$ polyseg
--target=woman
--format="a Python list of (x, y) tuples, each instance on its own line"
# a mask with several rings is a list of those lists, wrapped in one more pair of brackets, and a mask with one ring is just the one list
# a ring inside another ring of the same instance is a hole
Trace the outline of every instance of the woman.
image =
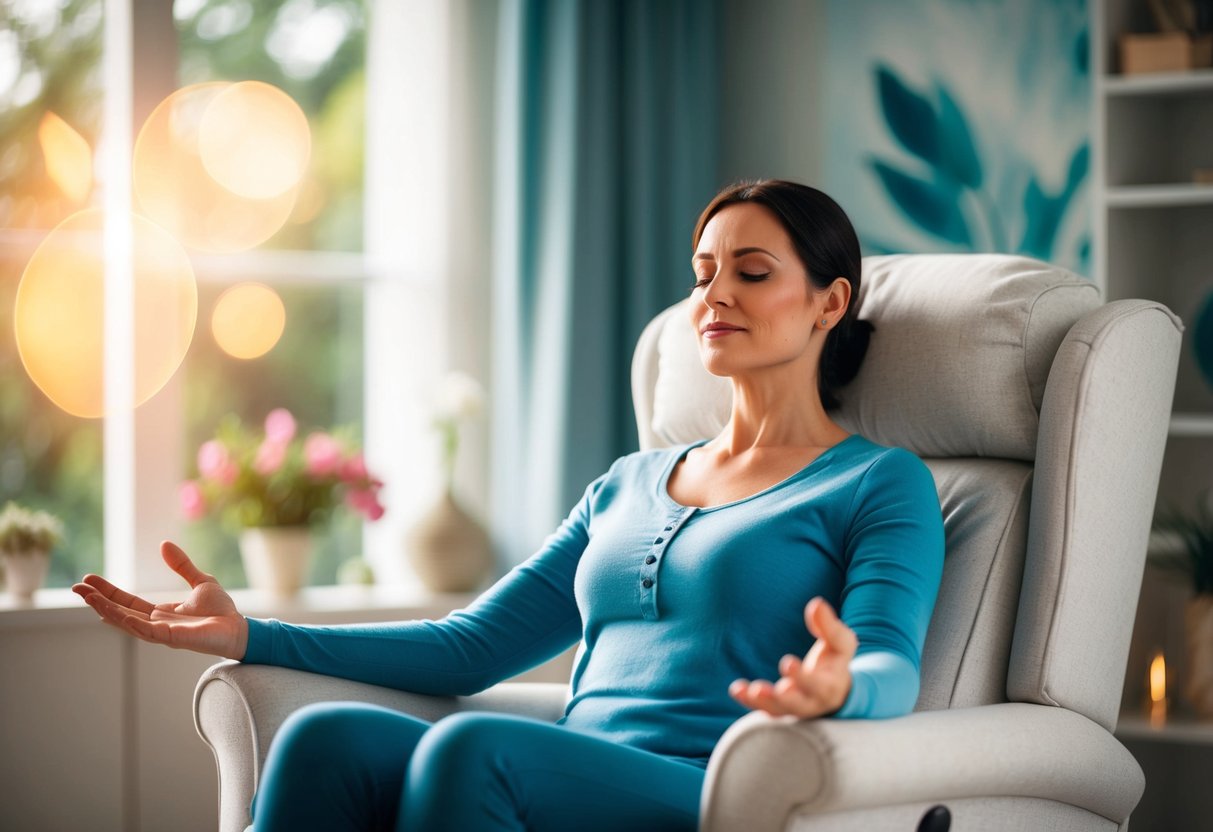
[(879, 446), (834, 424), (835, 391), (856, 375), (871, 327), (854, 316), (861, 276), (858, 240), (842, 209), (820, 190), (778, 180), (727, 187), (706, 207), (695, 229), (691, 318), (705, 368), (733, 381), (732, 417), (718, 436), (700, 443), (626, 455), (588, 487), (583, 499), (540, 549), (469, 606), (442, 619), (367, 626), (303, 627), (242, 617), (222, 588), (170, 542), (161, 547), (164, 558), (193, 588), (185, 603), (153, 606), (90, 574), (75, 588), (106, 622), (146, 640), (257, 663), (277, 664), (425, 693), (470, 694), (551, 658), (579, 641), (566, 712), (556, 725), (510, 715), (462, 712), (431, 723), (376, 707), (341, 702), (304, 708), (285, 722), (271, 748), (253, 810), (257, 829), (695, 829), (707, 759), (724, 729), (749, 709), (799, 717), (882, 717), (908, 713), (917, 698), (919, 659), (943, 564), (943, 528), (933, 479), (921, 461), (907, 451)]

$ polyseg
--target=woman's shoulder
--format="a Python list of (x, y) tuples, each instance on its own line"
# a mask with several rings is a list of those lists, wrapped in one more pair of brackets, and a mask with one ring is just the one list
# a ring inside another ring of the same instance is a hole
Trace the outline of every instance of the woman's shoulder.
[(844, 456), (851, 466), (854, 473), (861, 475), (865, 484), (880, 484), (892, 481), (918, 480), (922, 482), (933, 482), (933, 478), (927, 465), (917, 454), (900, 446), (880, 444), (859, 434), (854, 434), (838, 446), (845, 449)]

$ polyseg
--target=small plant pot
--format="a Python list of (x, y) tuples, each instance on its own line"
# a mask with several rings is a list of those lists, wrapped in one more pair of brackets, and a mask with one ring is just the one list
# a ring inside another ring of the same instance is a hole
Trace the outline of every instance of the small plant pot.
[(313, 544), (310, 528), (293, 527), (266, 527), (250, 528), (243, 531), (240, 537), (240, 547), (245, 573), (251, 588), (279, 597), (292, 597), (307, 583), (311, 562)]
[(50, 559), (49, 553), (42, 551), (15, 553), (6, 550), (3, 554), (7, 591), (18, 599), (31, 600), (35, 592), (43, 586), (48, 571)]

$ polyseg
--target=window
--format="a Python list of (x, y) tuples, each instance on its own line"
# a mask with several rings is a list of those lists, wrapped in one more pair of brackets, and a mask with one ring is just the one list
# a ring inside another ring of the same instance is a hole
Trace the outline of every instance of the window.
[[(400, 540), (438, 481), (436, 451), (425, 411), (425, 392), (445, 365), (451, 341), (445, 310), (449, 279), (455, 257), (481, 257), (488, 231), (477, 228), (476, 246), (450, 240), (448, 219), (472, 200), (488, 205), (482, 183), (461, 184), (464, 203), (451, 202), (452, 171), (469, 169), (451, 148), (452, 108), (471, 106), (474, 96), (456, 86), (449, 67), (458, 44), (466, 61), (477, 49), (452, 37), (451, 7), (443, 0), (177, 0), (173, 4), (141, 0), (12, 0), (0, 6), (0, 318), (12, 332), (13, 300), (26, 265), (48, 231), (80, 209), (122, 209), (135, 168), (132, 151), (141, 121), (178, 88), (216, 81), (265, 81), (287, 92), (308, 116), (313, 148), (300, 196), (281, 230), (253, 249), (234, 253), (188, 252), (198, 288), (198, 321), (181, 366), (161, 391), (132, 412), (111, 411), (103, 421), (69, 415), (50, 402), (24, 372), (14, 338), (0, 345), (0, 497), (55, 512), (66, 522), (68, 539), (53, 555), (50, 586), (66, 586), (89, 570), (141, 591), (180, 587), (159, 560), (158, 541), (181, 539), (202, 564), (234, 587), (244, 583), (233, 535), (211, 523), (186, 524), (178, 502), (179, 483), (193, 474), (196, 450), (227, 412), (256, 425), (273, 406), (292, 409), (302, 429), (360, 425), (370, 468), (387, 482), (385, 519), (363, 529), (353, 515), (333, 523), (320, 545), (312, 581), (331, 581), (342, 558), (365, 553), (386, 583), (411, 580)], [(243, 361), (223, 354), (209, 334), (213, 302), (226, 288), (248, 280), (267, 284), (281, 296), (288, 316), (281, 342), (264, 357)], [(106, 280), (105, 393), (112, 398), (135, 384), (123, 356), (134, 354), (136, 338), (120, 280)], [(37, 128), (48, 111), (60, 118), (91, 167), (90, 187), (82, 196), (51, 176)], [(123, 246), (106, 239), (108, 274), (129, 274)], [(136, 187), (130, 207), (141, 211)], [(485, 170), (482, 157), (470, 169)]]

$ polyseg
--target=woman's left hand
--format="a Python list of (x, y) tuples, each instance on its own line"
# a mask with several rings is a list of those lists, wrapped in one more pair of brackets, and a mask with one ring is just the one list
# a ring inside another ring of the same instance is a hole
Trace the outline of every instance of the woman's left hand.
[(790, 715), (804, 718), (828, 715), (840, 709), (850, 691), (851, 679), (849, 663), (858, 648), (858, 639), (854, 632), (839, 619), (829, 604), (822, 597), (815, 597), (805, 606), (805, 619), (808, 629), (817, 639), (803, 660), (793, 655), (785, 655), (779, 663), (780, 679), (773, 684), (765, 680), (736, 679), (729, 687), (729, 694), (742, 705), (774, 715)]

